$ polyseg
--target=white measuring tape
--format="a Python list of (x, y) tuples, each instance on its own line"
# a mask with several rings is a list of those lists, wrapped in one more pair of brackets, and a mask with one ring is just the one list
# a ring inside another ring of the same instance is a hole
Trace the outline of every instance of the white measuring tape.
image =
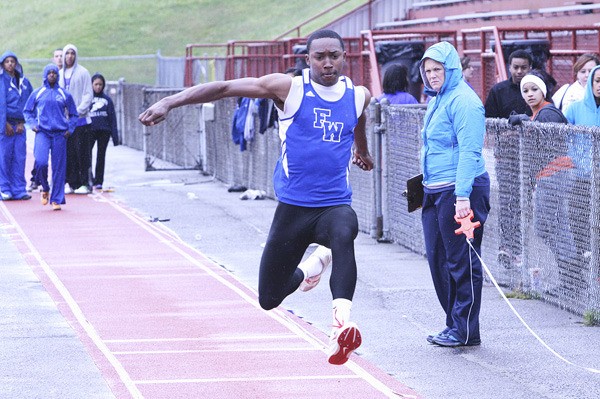
[(472, 244), (466, 236), (465, 238), (468, 244), (473, 251), (481, 262), (483, 268), (497, 290), (513, 312), (530, 333), (548, 350), (555, 356), (561, 360), (568, 364), (585, 370), (591, 372), (596, 373), (600, 373), (600, 370), (592, 368), (579, 365), (570, 361), (561, 355), (552, 348), (540, 337), (533, 330), (516, 310), (510, 302), (504, 293), (491, 273), (491, 272), (483, 260), (474, 248)]

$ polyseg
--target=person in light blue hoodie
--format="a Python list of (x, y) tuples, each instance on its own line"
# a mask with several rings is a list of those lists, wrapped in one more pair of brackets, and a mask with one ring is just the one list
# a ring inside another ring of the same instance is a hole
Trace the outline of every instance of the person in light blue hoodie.
[[(571, 198), (570, 205), (570, 215), (571, 229), (575, 236), (575, 242), (578, 254), (585, 259), (591, 259), (591, 204), (592, 198), (591, 194), (593, 145), (591, 134), (575, 133), (569, 139), (569, 155), (575, 164), (575, 173), (574, 194)], [(600, 127), (600, 66), (595, 66), (592, 70), (586, 84), (583, 99), (573, 102), (565, 111), (565, 116), (569, 123), (577, 125), (593, 126)]]
[(23, 107), (33, 89), (29, 81), (23, 74), (23, 70), (15, 53), (6, 50), (0, 58), (1, 72), (0, 77), (3, 81), (6, 94), (5, 106), (6, 118), (4, 133), (0, 135), (0, 193), (2, 200), (27, 200), (31, 198), (26, 189), (25, 171), (26, 155), (26, 131), (24, 125)]
[(454, 231), (459, 227), (454, 218), (467, 218), (471, 211), (475, 214), (473, 220), (481, 222), (481, 227), (475, 230), (472, 246), (480, 254), (484, 226), (489, 210), (490, 181), (482, 155), (485, 130), (485, 111), (481, 100), (463, 79), (460, 58), (455, 48), (449, 42), (440, 42), (427, 49), (421, 60), (420, 67), (426, 94), (430, 96), (422, 132), (421, 167), (423, 174), (424, 196), (422, 210), (422, 220), (426, 252), (434, 286), (440, 303), (446, 314), (446, 326), (441, 332), (427, 336), (427, 342), (447, 347), (480, 345), (479, 317), (483, 278), (482, 266), (463, 235), (457, 236)]
[[(77, 125), (78, 117), (77, 109), (72, 96), (65, 90), (59, 87), (58, 81), (59, 71), (57, 65), (49, 64), (44, 68), (43, 77), (43, 85), (30, 95), (25, 106), (24, 114), (27, 127), (36, 132), (35, 140), (34, 153), (36, 164), (37, 181), (41, 182), (42, 190), (41, 202), (43, 206), (51, 202), (53, 210), (61, 210), (61, 204), (65, 204), (65, 195), (64, 188), (66, 176), (66, 148), (67, 138), (74, 132)], [(49, 153), (51, 153), (52, 171), (52, 187), (51, 194), (48, 178)]]

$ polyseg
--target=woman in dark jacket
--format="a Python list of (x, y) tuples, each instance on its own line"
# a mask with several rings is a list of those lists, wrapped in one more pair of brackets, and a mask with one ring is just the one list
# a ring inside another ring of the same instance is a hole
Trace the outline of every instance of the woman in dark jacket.
[(90, 110), (90, 114), (92, 121), (92, 133), (91, 150), (97, 141), (97, 151), (95, 172), (93, 180), (94, 189), (101, 190), (104, 178), (105, 160), (106, 152), (111, 136), (114, 146), (119, 145), (119, 137), (117, 128), (116, 115), (112, 99), (104, 93), (105, 83), (105, 79), (101, 74), (97, 73), (92, 77), (92, 85), (94, 93)]
[[(533, 135), (529, 132), (524, 132), (525, 154), (530, 155), (529, 165), (525, 165), (525, 170), (529, 170), (534, 184), (534, 224), (537, 235), (541, 238), (554, 255), (561, 281), (565, 282), (569, 273), (570, 265), (574, 263), (576, 256), (574, 238), (569, 226), (569, 199), (574, 181), (574, 162), (568, 155), (568, 146), (566, 132), (559, 129), (534, 129), (538, 134)], [(548, 122), (564, 124), (569, 123), (562, 113), (551, 101), (547, 96), (548, 92), (544, 75), (533, 71), (523, 77), (520, 84), (522, 95), (532, 112), (532, 116), (526, 118), (536, 122)], [(514, 116), (509, 121), (515, 122)]]

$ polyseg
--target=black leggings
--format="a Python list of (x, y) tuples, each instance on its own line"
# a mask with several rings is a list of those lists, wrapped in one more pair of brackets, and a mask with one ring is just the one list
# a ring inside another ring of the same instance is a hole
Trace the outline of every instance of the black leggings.
[(358, 233), (358, 224), (356, 212), (348, 205), (314, 208), (302, 207), (279, 203), (276, 210), (260, 265), (258, 289), (259, 293), (259, 302), (262, 308), (268, 310), (277, 307), (286, 297), (297, 289), (304, 278), (303, 272), (297, 268), (306, 250), (311, 243), (317, 243), (331, 249), (333, 262), (330, 283), (333, 299), (342, 298), (352, 300), (357, 280), (357, 271), (354, 250), (354, 240)]

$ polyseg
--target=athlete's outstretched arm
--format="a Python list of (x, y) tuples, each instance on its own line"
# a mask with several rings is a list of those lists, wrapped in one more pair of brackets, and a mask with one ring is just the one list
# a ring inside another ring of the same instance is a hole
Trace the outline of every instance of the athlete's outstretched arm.
[(371, 95), (368, 89), (361, 87), (365, 92), (365, 102), (362, 114), (358, 119), (358, 123), (354, 131), (354, 154), (352, 162), (362, 169), (366, 171), (372, 170), (374, 163), (369, 152), (366, 134), (366, 122), (367, 118), (365, 112), (371, 99)]
[(219, 81), (202, 84), (191, 87), (173, 95), (163, 98), (151, 106), (139, 115), (138, 119), (143, 124), (149, 126), (162, 122), (167, 116), (168, 112), (172, 109), (186, 105), (210, 102), (229, 97), (267, 98), (272, 99), (277, 103), (283, 104), (291, 86), (291, 77), (285, 74), (276, 73), (257, 78), (243, 78), (225, 81)]

